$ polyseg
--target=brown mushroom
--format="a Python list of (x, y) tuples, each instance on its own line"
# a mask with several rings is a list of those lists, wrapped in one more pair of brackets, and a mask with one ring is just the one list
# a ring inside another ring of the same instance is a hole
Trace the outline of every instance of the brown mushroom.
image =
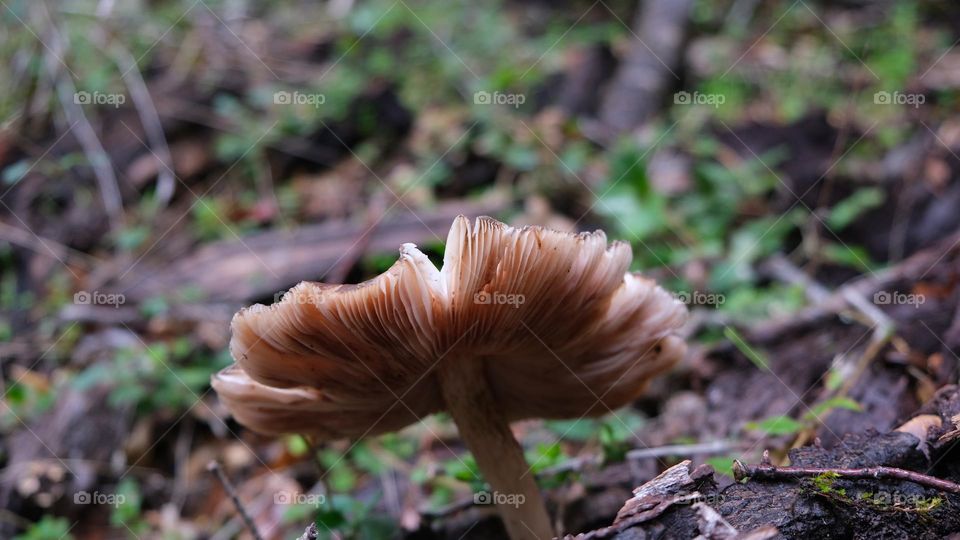
[(606, 413), (635, 399), (651, 378), (669, 368), (685, 351), (683, 342), (674, 333), (686, 318), (685, 306), (651, 280), (627, 271), (632, 255), (627, 243), (608, 243), (603, 232), (576, 235), (531, 227), (517, 229), (483, 216), (472, 223), (463, 216), (456, 219), (448, 236), (442, 270), (438, 270), (412, 243), (403, 245), (399, 261), (378, 277), (357, 285), (299, 284), (273, 306), (256, 305), (238, 312), (232, 323), (231, 352), (237, 364), (214, 376), (213, 387), (239, 422), (256, 431), (271, 434), (298, 432), (325, 438), (357, 438), (397, 430), (434, 412), (449, 410), (491, 489), (522, 504), (497, 505), (512, 539), (552, 537), (552, 528), (535, 480), (509, 427), (511, 421), (529, 418), (573, 418)]

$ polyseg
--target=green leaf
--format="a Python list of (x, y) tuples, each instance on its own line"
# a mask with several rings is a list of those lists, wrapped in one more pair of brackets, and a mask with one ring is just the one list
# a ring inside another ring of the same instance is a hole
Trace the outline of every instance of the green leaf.
[(116, 234), (116, 244), (119, 249), (123, 251), (131, 251), (136, 249), (142, 245), (149, 238), (150, 232), (149, 227), (142, 225), (137, 226), (133, 226), (122, 229)]
[(69, 532), (72, 528), (70, 522), (65, 518), (58, 518), (48, 515), (42, 518), (37, 522), (29, 526), (26, 532), (14, 537), (14, 540), (73, 540), (74, 536)]
[(838, 396), (829, 399), (814, 406), (804, 417), (806, 420), (815, 420), (836, 409), (841, 409), (854, 411), (858, 412), (862, 411), (862, 406), (854, 400), (847, 397)]
[(746, 429), (753, 431), (761, 431), (768, 435), (777, 436), (794, 434), (803, 429), (804, 425), (800, 422), (786, 415), (775, 416), (756, 422), (747, 422), (745, 425)]
[(111, 517), (111, 523), (116, 526), (120, 526), (126, 524), (133, 524), (137, 522), (140, 516), (142, 503), (142, 497), (139, 484), (134, 480), (128, 477), (120, 481), (116, 488), (114, 497), (115, 505)]
[(140, 312), (146, 317), (155, 317), (164, 313), (169, 309), (166, 298), (159, 296), (152, 296), (140, 303)]
[(863, 247), (844, 245), (833, 243), (828, 243), (823, 246), (822, 253), (827, 260), (833, 263), (854, 268), (864, 272), (873, 272), (873, 267), (869, 255)]
[(539, 156), (535, 150), (530, 148), (517, 145), (512, 145), (507, 150), (504, 156), (505, 162), (513, 168), (522, 171), (529, 171), (535, 168), (539, 163)]
[(735, 458), (732, 456), (716, 456), (705, 459), (705, 462), (713, 467), (715, 471), (726, 476), (733, 478), (733, 462)]
[(842, 230), (852, 223), (862, 214), (871, 209), (882, 205), (885, 199), (885, 193), (879, 187), (861, 188), (845, 199), (835, 204), (826, 219), (827, 225), (832, 229), (836, 231)]
[(598, 421), (592, 418), (582, 418), (575, 420), (550, 420), (545, 422), (545, 427), (558, 436), (570, 441), (577, 441), (581, 442), (590, 440), (596, 435)]
[(766, 371), (770, 371), (769, 367), (769, 363), (765, 356), (761, 353), (748, 345), (740, 335), (734, 328), (728, 326), (724, 328), (724, 336), (735, 345), (737, 349), (760, 369)]
[(539, 443), (534, 450), (527, 451), (526, 456), (533, 472), (537, 472), (553, 466), (563, 461), (564, 457), (561, 446), (558, 443), (550, 444)]
[(629, 447), (626, 443), (623, 437), (620, 437), (611, 423), (605, 423), (601, 425), (600, 439), (604, 462), (621, 462), (625, 460)]
[(317, 517), (317, 522), (323, 529), (336, 529), (344, 525), (347, 521), (345, 515), (339, 509), (333, 509), (329, 510), (322, 510)]
[(368, 445), (360, 443), (356, 445), (351, 452), (351, 458), (354, 464), (361, 470), (369, 473), (373, 475), (377, 475), (387, 469), (387, 465), (370, 449)]
[(842, 372), (834, 369), (831, 369), (827, 374), (825, 383), (825, 387), (831, 391), (835, 391), (839, 389), (842, 385), (844, 381), (844, 376)]
[(341, 462), (336, 466), (329, 470), (328, 482), (331, 489), (338, 492), (347, 492), (351, 490), (356, 486), (357, 480), (356, 475), (346, 463)]
[(287, 438), (287, 448), (290, 453), (295, 456), (305, 456), (309, 450), (309, 444), (301, 435), (292, 435)]

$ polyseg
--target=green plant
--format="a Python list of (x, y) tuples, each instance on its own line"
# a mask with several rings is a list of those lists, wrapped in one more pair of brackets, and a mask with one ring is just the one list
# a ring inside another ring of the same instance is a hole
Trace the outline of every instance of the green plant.
[(142, 496), (139, 484), (134, 479), (127, 477), (120, 481), (115, 490), (116, 499), (118, 502), (114, 507), (110, 517), (110, 522), (115, 528), (129, 532), (131, 537), (139, 537), (146, 534), (149, 530), (149, 524), (142, 517)]
[(31, 526), (23, 533), (14, 537), (14, 540), (73, 540), (74, 536), (70, 532), (71, 527), (69, 521), (65, 518), (51, 516), (47, 515), (42, 518)]
[(746, 423), (745, 428), (752, 431), (759, 431), (771, 436), (794, 435), (805, 429), (813, 429), (826, 415), (835, 410), (862, 411), (861, 406), (855, 401), (849, 398), (837, 396), (812, 406), (798, 421), (787, 415), (776, 415), (760, 421)]
[(398, 526), (392, 518), (374, 511), (379, 497), (375, 497), (371, 500), (366, 502), (347, 495), (333, 495), (329, 500), (329, 504), (323, 506), (317, 513), (316, 522), (318, 526), (319, 538), (330, 539), (354, 539), (387, 540), (395, 537), (398, 532)]
[(752, 347), (748, 345), (741, 335), (733, 328), (728, 326), (724, 328), (724, 334), (727, 339), (736, 346), (737, 349), (746, 357), (759, 369), (763, 371), (770, 371), (769, 362), (766, 356)]
[(94, 364), (76, 375), (71, 382), (74, 388), (81, 391), (104, 383), (112, 388), (109, 400), (116, 405), (133, 405), (143, 411), (165, 410), (176, 411), (184, 410), (194, 405), (198, 397), (209, 384), (209, 379), (212, 374), (227, 366), (231, 361), (228, 350), (212, 355), (195, 354), (192, 344), (184, 337), (168, 343), (160, 342), (152, 344), (144, 351), (138, 348), (120, 349), (112, 359)]

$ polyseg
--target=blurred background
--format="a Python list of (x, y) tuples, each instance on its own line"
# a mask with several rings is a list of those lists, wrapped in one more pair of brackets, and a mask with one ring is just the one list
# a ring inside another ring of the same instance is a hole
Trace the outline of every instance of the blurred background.
[[(755, 460), (761, 451), (820, 438), (827, 444), (854, 427), (888, 428), (945, 384), (956, 381), (960, 338), (955, 241), (960, 222), (960, 5), (951, 2), (702, 0), (486, 1), (357, 0), (252, 2), (242, 0), (52, 1), (0, 0), (0, 467), (0, 537), (32, 540), (70, 538), (249, 538), (223, 484), (205, 468), (217, 459), (264, 538), (295, 538), (314, 520), (322, 538), (497, 538), (501, 532), (491, 508), (472, 503), (483, 486), (449, 419), (441, 415), (382, 438), (321, 444), (293, 435), (279, 440), (260, 437), (234, 423), (209, 387), (209, 375), (229, 364), (229, 319), (240, 306), (272, 302), (297, 281), (358, 282), (389, 268), (401, 243), (414, 242), (439, 261), (449, 224), (458, 213), (574, 231), (600, 229), (633, 245), (634, 266), (659, 280), (692, 308), (690, 358), (634, 406), (602, 418), (518, 424), (529, 459), (569, 533), (608, 525), (634, 486), (685, 456), (728, 473), (732, 457)], [(850, 316), (822, 312), (845, 286), (884, 283), (862, 294), (867, 306)], [(818, 331), (796, 335), (799, 317)]]

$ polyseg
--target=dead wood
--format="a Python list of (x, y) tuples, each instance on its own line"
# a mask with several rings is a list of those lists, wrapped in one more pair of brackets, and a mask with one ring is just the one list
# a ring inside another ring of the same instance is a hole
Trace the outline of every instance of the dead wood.
[(153, 297), (174, 295), (191, 290), (202, 291), (205, 301), (247, 303), (261, 299), (305, 279), (319, 281), (336, 268), (343, 257), (352, 253), (352, 246), (357, 242), (367, 244), (367, 253), (380, 253), (392, 251), (406, 241), (422, 245), (442, 241), (453, 219), (461, 213), (472, 217), (499, 211), (500, 205), (493, 203), (451, 203), (427, 212), (401, 211), (374, 224), (345, 220), (331, 221), (290, 230), (273, 230), (242, 238), (210, 244), (175, 262), (142, 262), (127, 273), (119, 272), (119, 279), (108, 289), (124, 294), (128, 303), (135, 303)]

